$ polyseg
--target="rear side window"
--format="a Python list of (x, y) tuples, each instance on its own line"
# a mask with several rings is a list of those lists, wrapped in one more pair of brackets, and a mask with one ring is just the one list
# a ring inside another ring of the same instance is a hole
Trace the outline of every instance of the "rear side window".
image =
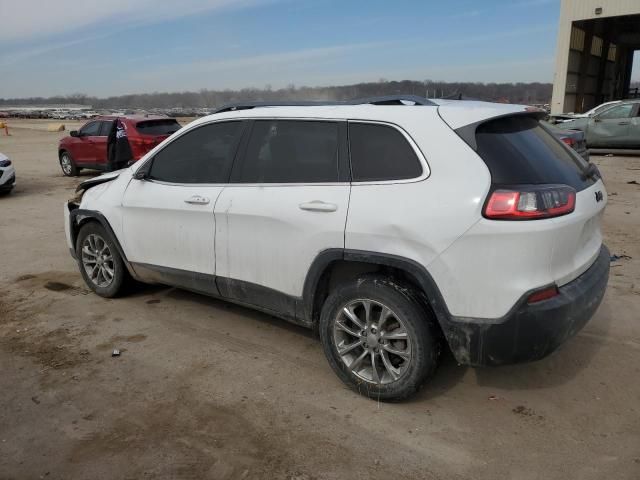
[(541, 126), (536, 118), (518, 116), (497, 119), (481, 124), (476, 130), (477, 152), (489, 168), (494, 185), (539, 184), (566, 184), (580, 191), (593, 183), (593, 179), (584, 179), (583, 174), (586, 164), (577, 154), (575, 155), (550, 133)]
[(376, 181), (409, 179), (419, 177), (422, 173), (422, 166), (414, 150), (402, 133), (395, 128), (384, 125), (349, 122), (349, 135), (353, 181)]
[(163, 119), (159, 120), (150, 120), (138, 122), (135, 127), (138, 132), (145, 135), (171, 135), (180, 129), (181, 125), (174, 119)]
[(181, 136), (169, 144), (154, 156), (149, 174), (151, 179), (175, 183), (227, 183), (229, 174), (242, 131), (242, 122), (235, 121), (210, 124), (195, 129)]
[(239, 183), (317, 183), (338, 181), (338, 122), (282, 120), (259, 120), (254, 122), (239, 178)]

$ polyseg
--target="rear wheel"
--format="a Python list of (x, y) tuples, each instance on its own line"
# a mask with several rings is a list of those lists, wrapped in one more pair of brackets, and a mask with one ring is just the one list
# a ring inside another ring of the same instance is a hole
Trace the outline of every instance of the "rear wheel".
[(128, 272), (113, 240), (106, 231), (103, 226), (95, 222), (91, 222), (82, 227), (78, 235), (76, 246), (76, 253), (81, 274), (87, 286), (100, 296), (108, 298), (114, 297), (122, 293), (129, 278)]
[(344, 383), (361, 394), (378, 400), (401, 400), (416, 392), (434, 372), (437, 365), (440, 349), (437, 333), (432, 325), (433, 319), (427, 309), (417, 300), (417, 296), (408, 289), (387, 278), (371, 276), (367, 276), (337, 288), (326, 301), (321, 314), (320, 325), (320, 335), (324, 350), (331, 366)]
[(64, 150), (60, 155), (60, 163), (62, 171), (65, 176), (77, 176), (80, 169), (76, 167), (75, 163), (69, 153)]

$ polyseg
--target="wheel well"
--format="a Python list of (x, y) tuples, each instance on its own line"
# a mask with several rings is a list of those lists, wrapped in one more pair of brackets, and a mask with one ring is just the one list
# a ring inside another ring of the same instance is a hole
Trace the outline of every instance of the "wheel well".
[(58, 155), (59, 159), (60, 162), (61, 160), (62, 154), (65, 153), (69, 153), (64, 149), (59, 149)]
[(402, 285), (409, 287), (422, 296), (421, 303), (433, 313), (428, 300), (428, 295), (420, 285), (420, 283), (416, 277), (410, 273), (400, 268), (381, 264), (365, 262), (341, 260), (335, 260), (328, 264), (319, 279), (313, 296), (312, 315), (311, 319), (313, 324), (317, 325), (322, 307), (327, 298), (333, 289), (343, 283), (354, 280), (360, 276), (367, 273), (377, 273), (384, 276), (392, 278)]

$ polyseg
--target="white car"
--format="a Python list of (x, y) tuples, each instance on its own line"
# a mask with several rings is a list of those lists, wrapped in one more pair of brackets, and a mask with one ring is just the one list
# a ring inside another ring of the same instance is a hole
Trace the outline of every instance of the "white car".
[(566, 122), (571, 121), (577, 118), (586, 118), (591, 117), (608, 109), (622, 102), (622, 100), (616, 100), (603, 103), (583, 113), (575, 113), (573, 112), (565, 114), (553, 115), (552, 116), (556, 121), (558, 123), (562, 123)]
[(588, 165), (538, 123), (544, 113), (531, 107), (464, 101), (434, 103), (425, 99), (394, 97), (334, 105), (271, 106), (251, 104), (222, 109), (181, 129), (129, 168), (89, 180), (79, 186), (81, 197), (64, 205), (67, 243), (88, 286), (104, 298), (122, 294), (129, 279), (175, 286), (242, 304), (317, 330), (330, 365), (345, 383), (363, 395), (382, 400), (402, 399), (412, 394), (435, 372), (441, 348), (450, 348), (458, 363), (476, 366), (532, 361), (548, 355), (585, 325), (603, 299), (609, 272), (609, 252), (602, 242), (600, 223), (608, 197), (596, 167)]
[(16, 179), (15, 170), (10, 159), (5, 155), (0, 152), (0, 194), (7, 193), (11, 191), (14, 188)]

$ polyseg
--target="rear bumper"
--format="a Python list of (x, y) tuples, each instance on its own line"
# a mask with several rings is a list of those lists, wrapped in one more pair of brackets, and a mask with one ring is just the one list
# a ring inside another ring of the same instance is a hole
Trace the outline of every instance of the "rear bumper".
[(458, 363), (476, 366), (491, 366), (534, 361), (547, 356), (583, 328), (593, 315), (600, 304), (605, 293), (609, 273), (610, 255), (606, 246), (602, 245), (600, 253), (593, 265), (578, 278), (559, 288), (560, 294), (550, 299), (532, 304), (526, 304), (527, 293), (506, 316), (499, 319), (466, 319), (453, 318), (443, 323), (443, 329), (452, 351)]

